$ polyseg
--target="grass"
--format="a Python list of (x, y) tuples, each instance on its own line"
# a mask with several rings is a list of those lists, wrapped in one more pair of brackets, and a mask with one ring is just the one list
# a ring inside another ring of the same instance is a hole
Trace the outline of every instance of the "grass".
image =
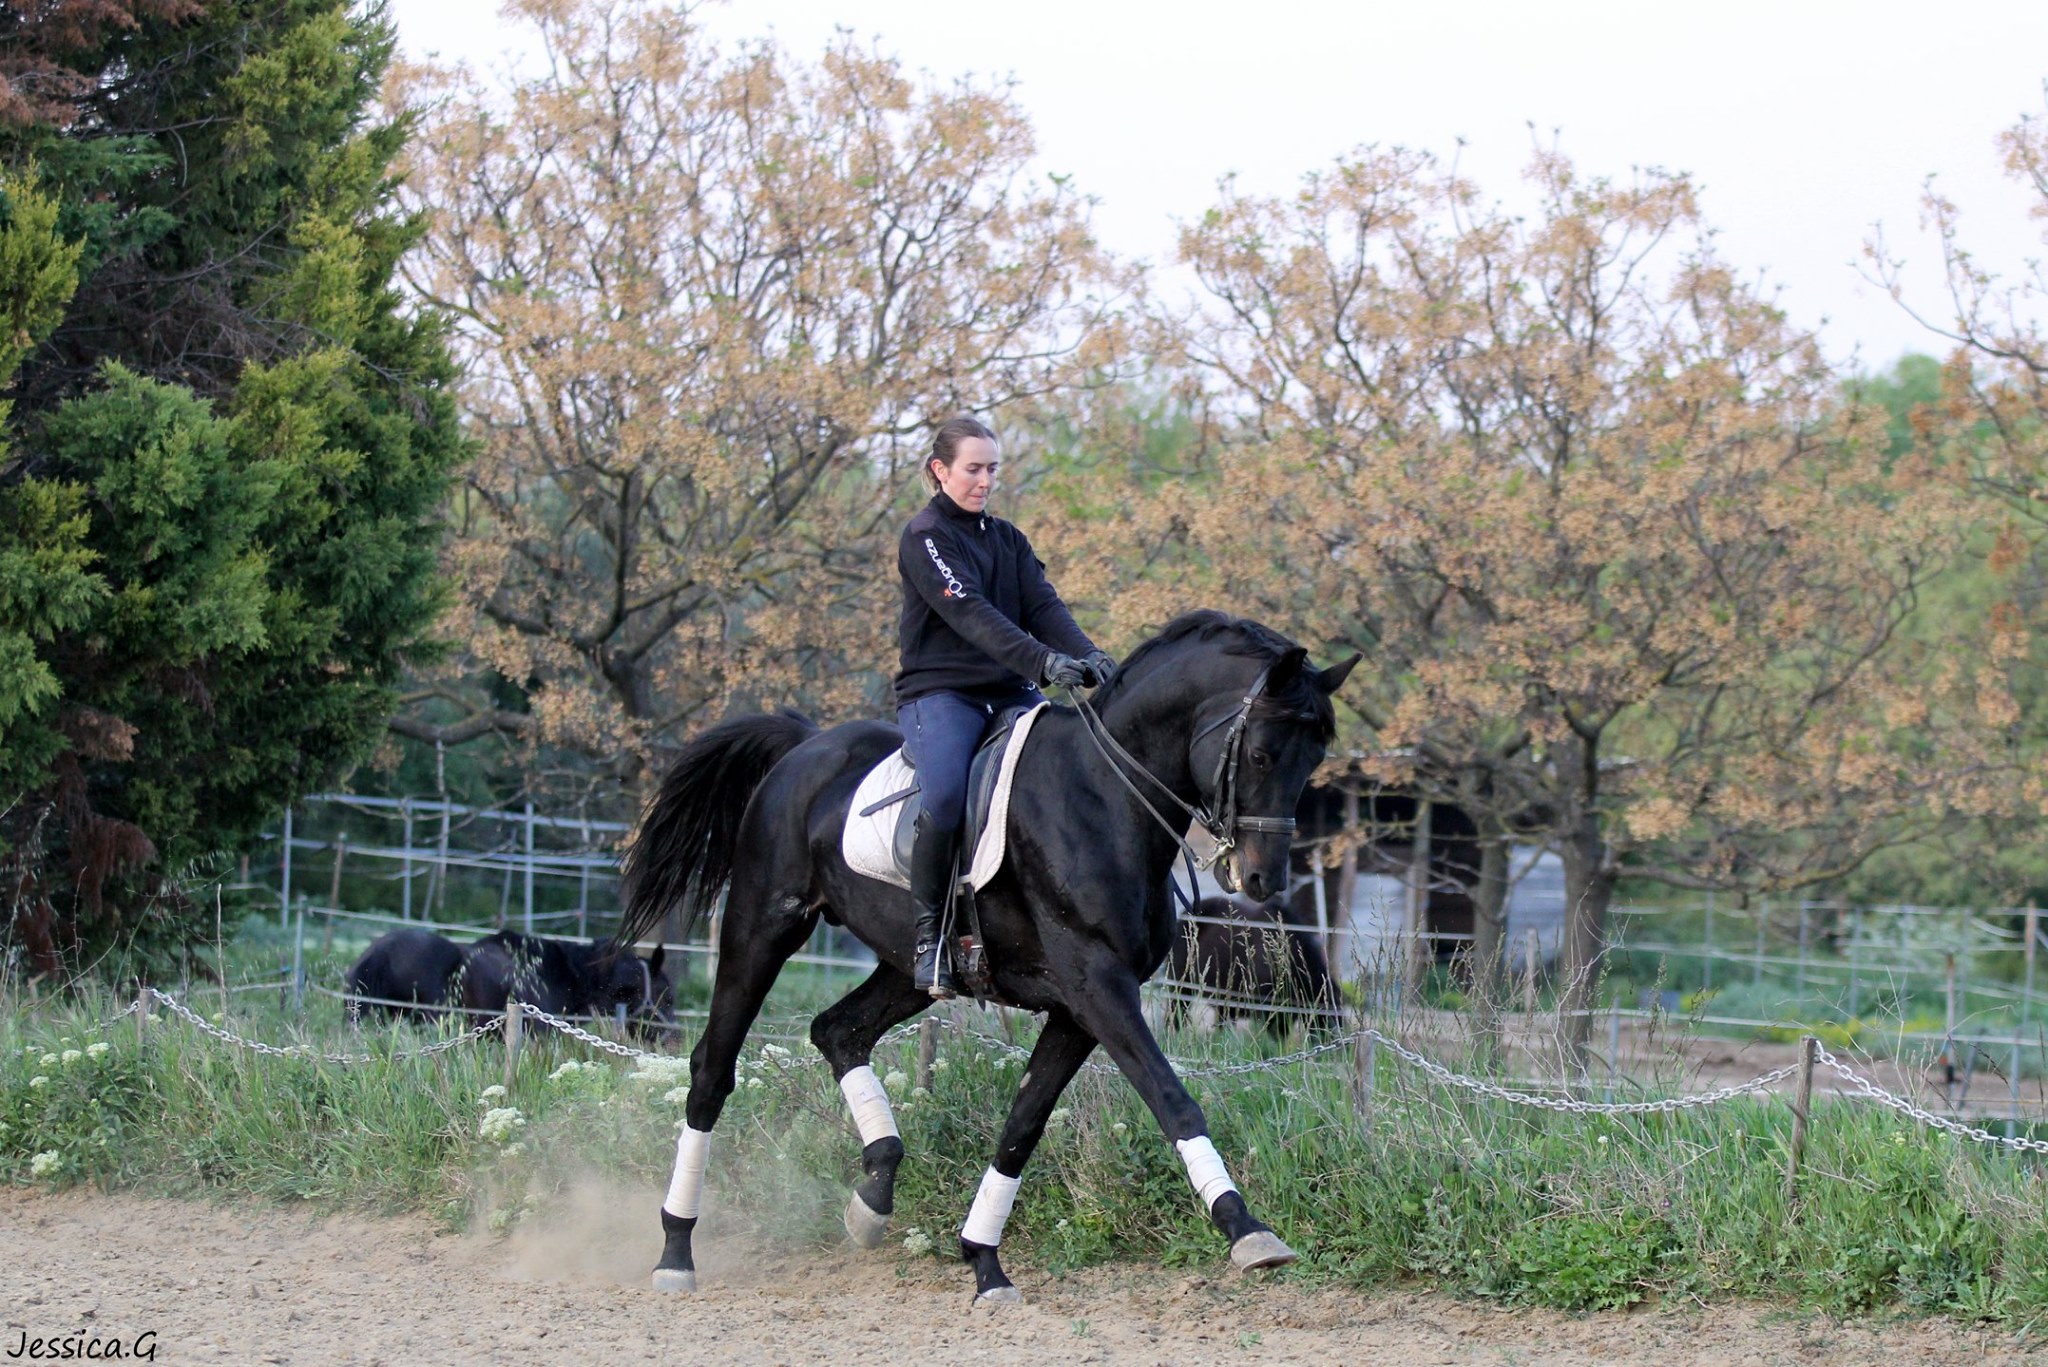
[[(1750, 1099), (1678, 1114), (1617, 1120), (1516, 1109), (1446, 1091), (1381, 1051), (1369, 1125), (1353, 1107), (1347, 1054), (1240, 1076), (1192, 1080), (1218, 1146), (1255, 1210), (1304, 1254), (1296, 1278), (1366, 1287), (1421, 1283), (1507, 1302), (1589, 1311), (1666, 1297), (1772, 1297), (1839, 1314), (1885, 1308), (2029, 1324), (2048, 1311), (2048, 1185), (2034, 1162), (1960, 1143), (1864, 1105), (1818, 1103), (1797, 1194), (1782, 1191), (1791, 1115), (1782, 1101)], [(370, 1211), (428, 1210), (451, 1226), (504, 1228), (553, 1209), (591, 1179), (649, 1201), (623, 1228), (658, 1251), (652, 1196), (666, 1184), (686, 1078), (677, 1061), (641, 1068), (559, 1041), (533, 1041), (506, 1086), (501, 1047), (492, 1039), (425, 1060), (398, 1056), (434, 1037), (413, 1029), (351, 1037), (334, 1002), (313, 998), (301, 1018), (267, 992), (233, 996), (228, 1023), (253, 1038), (378, 1053), (356, 1068), (231, 1049), (162, 1012), (141, 1034), (112, 998), (84, 992), (57, 1002), (14, 1002), (0, 1012), (0, 1182), (258, 1198)], [(1061, 1271), (1123, 1259), (1216, 1270), (1225, 1249), (1194, 1203), (1179, 1163), (1130, 1088), (1114, 1075), (1086, 1071), (1066, 1096), (1024, 1184), (1005, 1244), (1011, 1265)], [(720, 1222), (793, 1243), (831, 1244), (860, 1147), (834, 1082), (808, 1047), (749, 1052), (714, 1149), (710, 1190)], [(897, 1190), (896, 1257), (946, 1258), (1023, 1069), (1015, 1049), (976, 1034), (944, 1034), (928, 1093), (915, 1090), (915, 1041), (892, 1041), (878, 1053), (910, 1155)], [(1170, 1038), (1170, 1053), (1222, 1061), (1271, 1052), (1262, 1039), (1225, 1032)], [(796, 974), (770, 1016), (814, 1004), (825, 992)], [(260, 941), (243, 957), (252, 968), (274, 968), (275, 944)], [(222, 1006), (214, 989), (195, 988), (189, 1004), (211, 1018)]]

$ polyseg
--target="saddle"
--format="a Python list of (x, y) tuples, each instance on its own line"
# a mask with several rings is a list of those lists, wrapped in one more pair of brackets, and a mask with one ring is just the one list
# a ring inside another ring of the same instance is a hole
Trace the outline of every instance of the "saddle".
[[(842, 855), (853, 871), (908, 890), (910, 859), (917, 816), (922, 807), (920, 789), (906, 753), (900, 749), (885, 757), (863, 778), (854, 795), (842, 837)], [(976, 891), (985, 886), (1000, 868), (1005, 853), (1009, 791), (1018, 758), (1038, 715), (1048, 705), (1042, 703), (999, 713), (976, 753), (969, 771), (967, 808), (960, 849), (971, 854), (960, 880)]]

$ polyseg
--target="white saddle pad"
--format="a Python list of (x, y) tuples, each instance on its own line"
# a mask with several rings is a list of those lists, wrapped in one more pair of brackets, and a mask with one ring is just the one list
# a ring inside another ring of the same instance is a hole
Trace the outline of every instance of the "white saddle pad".
[[(916, 776), (900, 749), (889, 754), (868, 773), (855, 792), (842, 837), (842, 856), (854, 872), (909, 889), (908, 871), (897, 865), (894, 849), (895, 830), (902, 812), (903, 796), (862, 816), (872, 807), (915, 786)], [(1049, 704), (1042, 703), (1014, 721), (1000, 763), (987, 820), (984, 824), (966, 876), (973, 889), (982, 889), (1000, 869), (1005, 853), (1010, 790), (1019, 758), (1036, 719)]]

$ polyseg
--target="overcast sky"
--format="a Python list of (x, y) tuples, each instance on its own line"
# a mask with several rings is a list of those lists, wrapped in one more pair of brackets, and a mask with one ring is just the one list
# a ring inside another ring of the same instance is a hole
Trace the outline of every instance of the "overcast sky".
[[(1904, 352), (1940, 346), (1856, 270), (1861, 243), (1881, 220), (1894, 254), (1909, 259), (1914, 302), (1941, 314), (1937, 244), (1920, 228), (1919, 196), (1927, 174), (1965, 210), (1965, 236), (1984, 264), (2012, 272), (2044, 254), (2044, 221), (2027, 218), (2028, 197), (1999, 174), (1994, 137), (2024, 113), (2048, 117), (2048, 0), (1971, 0), (1943, 5), (1882, 0), (1724, 0), (1712, 5), (1667, 5), (1638, 0), (1359, 0), (1346, 4), (1043, 0), (1006, 4), (929, 0), (736, 0), (704, 10), (705, 24), (723, 40), (772, 33), (797, 55), (814, 56), (841, 26), (935, 77), (1010, 75), (1038, 134), (1043, 169), (1070, 174), (1095, 197), (1098, 236), (1116, 252), (1162, 264), (1173, 260), (1175, 220), (1199, 216), (1227, 171), (1252, 191), (1287, 192), (1303, 173), (1362, 143), (1401, 144), (1459, 158), (1488, 196), (1516, 203), (1533, 124), (1588, 172), (1622, 177), (1639, 165), (1692, 172), (1728, 262), (1777, 284), (1794, 319), (1820, 328), (1831, 353), (1880, 369)], [(496, 0), (392, 0), (404, 50), (495, 67), (531, 44), (519, 28), (499, 22)]]

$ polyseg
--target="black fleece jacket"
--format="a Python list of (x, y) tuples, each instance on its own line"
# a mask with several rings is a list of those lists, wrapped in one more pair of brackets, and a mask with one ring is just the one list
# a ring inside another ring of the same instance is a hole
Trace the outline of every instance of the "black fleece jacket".
[(898, 559), (904, 597), (899, 627), (900, 665), (893, 689), (899, 706), (936, 691), (955, 691), (992, 696), (1041, 683), (1044, 657), (1052, 649), (1080, 658), (1095, 648), (1063, 604), (1023, 533), (1001, 517), (964, 511), (941, 490), (911, 520), (900, 538)]

